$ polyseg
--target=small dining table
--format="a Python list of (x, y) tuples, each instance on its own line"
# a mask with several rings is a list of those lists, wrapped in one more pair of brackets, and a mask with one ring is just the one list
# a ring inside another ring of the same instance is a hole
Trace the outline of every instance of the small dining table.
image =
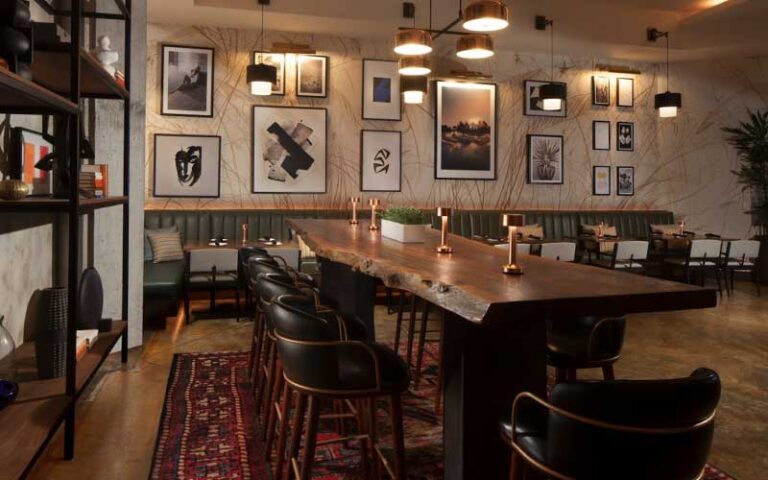
[(257, 241), (259, 240), (246, 242), (229, 240), (225, 243), (205, 242), (188, 242), (184, 244), (183, 249), (186, 252), (194, 250), (213, 248), (228, 248), (236, 250), (243, 248), (250, 248), (254, 247), (261, 248), (267, 251), (270, 255), (282, 257), (291, 268), (298, 270), (300, 266), (300, 249), (298, 243), (294, 241), (283, 242), (279, 241), (271, 242)]

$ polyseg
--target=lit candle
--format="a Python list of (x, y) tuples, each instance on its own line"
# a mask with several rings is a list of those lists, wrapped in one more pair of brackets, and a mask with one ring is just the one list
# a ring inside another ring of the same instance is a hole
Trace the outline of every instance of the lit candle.
[(379, 228), (376, 223), (376, 210), (380, 203), (379, 199), (375, 198), (372, 198), (368, 201), (371, 208), (371, 225), (369, 226), (369, 230), (374, 231), (378, 230)]
[(350, 200), (352, 204), (352, 219), (350, 220), (350, 224), (353, 225), (357, 225), (359, 224), (359, 220), (357, 218), (357, 204), (361, 202), (359, 197), (351, 197)]
[(441, 217), (442, 226), (441, 227), (441, 244), (437, 248), (437, 253), (452, 253), (452, 247), (447, 245), (448, 223), (449, 218), (451, 214), (451, 209), (444, 207), (437, 207), (437, 216)]
[(516, 260), (517, 246), (517, 227), (524, 225), (524, 215), (518, 214), (502, 214), (502, 225), (508, 228), (509, 249), (508, 254), (508, 264), (503, 266), (503, 273), (507, 274), (522, 275), (523, 271), (522, 267), (518, 265)]

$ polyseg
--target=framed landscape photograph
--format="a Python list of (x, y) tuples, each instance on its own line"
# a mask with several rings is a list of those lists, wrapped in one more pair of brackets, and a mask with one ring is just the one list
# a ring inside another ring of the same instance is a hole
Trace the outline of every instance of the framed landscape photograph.
[(398, 70), (398, 62), (394, 61), (363, 59), (362, 80), (363, 89), (362, 110), (362, 118), (366, 120), (392, 120), (397, 121), (401, 120), (401, 107), (400, 80)]
[(285, 54), (281, 53), (272, 53), (255, 51), (253, 54), (253, 63), (256, 64), (263, 63), (267, 65), (274, 66), (277, 70), (277, 81), (273, 86), (271, 95), (285, 95)]
[(606, 76), (592, 76), (592, 104), (598, 106), (611, 106), (611, 78)]
[(296, 59), (297, 68), (296, 81), (296, 95), (303, 97), (327, 97), (328, 77), (328, 65), (329, 59), (327, 56), (309, 55), (298, 55)]
[(162, 45), (161, 104), (161, 115), (168, 115), (208, 117), (213, 117), (214, 49), (210, 48), (167, 45)]
[(564, 137), (556, 135), (542, 135), (530, 134), (526, 136), (527, 154), (528, 184), (562, 184), (564, 180), (564, 154), (563, 150), (564, 142)]
[(622, 196), (633, 196), (635, 189), (634, 167), (620, 166), (617, 169), (617, 195)]
[(611, 149), (611, 128), (610, 121), (593, 121), (593, 150), (608, 151)]
[(562, 109), (555, 111), (548, 111), (543, 109), (542, 100), (540, 96), (539, 90), (542, 85), (546, 85), (552, 83), (567, 86), (564, 82), (554, 82), (530, 80), (526, 80), (524, 83), (525, 96), (524, 97), (524, 115), (530, 116), (567, 117), (567, 100), (562, 102)]
[(219, 198), (220, 191), (221, 137), (208, 135), (155, 134), (154, 138), (154, 158), (153, 197), (180, 197)]
[(42, 170), (35, 167), (38, 161), (53, 151), (53, 146), (41, 133), (16, 126), (12, 131), (12, 150), (13, 160), (9, 166), (10, 170), (10, 178), (22, 180), (29, 187), (29, 195), (52, 195), (52, 171)]
[(435, 145), (435, 179), (495, 180), (496, 176), (496, 85), (487, 83), (464, 83), (437, 81), (435, 85), (436, 104), (435, 127), (436, 140)]
[(622, 107), (634, 107), (634, 79), (630, 78), (617, 78), (617, 106)]
[(609, 196), (611, 193), (611, 166), (593, 166), (593, 195), (598, 196)]
[(634, 133), (634, 123), (630, 122), (617, 122), (617, 151), (626, 151), (630, 152), (634, 150), (635, 143), (634, 142), (635, 138)]
[(401, 192), (401, 173), (402, 169), (401, 158), (401, 132), (373, 130), (361, 130), (361, 150), (360, 171), (361, 191), (378, 192)]
[(252, 193), (326, 193), (327, 151), (327, 111), (323, 108), (285, 107), (280, 106), (253, 106), (253, 126)]

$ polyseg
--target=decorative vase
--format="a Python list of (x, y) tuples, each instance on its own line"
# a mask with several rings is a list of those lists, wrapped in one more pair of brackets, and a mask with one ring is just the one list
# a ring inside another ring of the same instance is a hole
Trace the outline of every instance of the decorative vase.
[(6, 380), (0, 380), (0, 410), (4, 409), (4, 408), (10, 404), (17, 398), (19, 391), (19, 385), (14, 382)]
[(29, 193), (29, 188), (27, 184), (20, 180), (14, 179), (8, 179), (0, 181), (0, 199), (9, 201), (20, 200), (26, 197)]
[(8, 356), (13, 354), (16, 349), (16, 345), (10, 333), (3, 324), (6, 316), (0, 316), (0, 360)]
[(35, 338), (36, 360), (39, 379), (55, 378), (65, 375), (66, 359), (66, 346), (68, 293), (66, 288), (46, 288), (41, 292), (40, 305), (35, 322)]

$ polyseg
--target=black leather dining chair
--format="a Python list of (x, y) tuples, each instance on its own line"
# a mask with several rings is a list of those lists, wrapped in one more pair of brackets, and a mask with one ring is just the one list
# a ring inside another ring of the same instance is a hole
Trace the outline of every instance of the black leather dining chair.
[(556, 369), (556, 382), (568, 380), (576, 380), (577, 369), (594, 368), (602, 368), (604, 379), (612, 381), (615, 377), (613, 365), (620, 357), (626, 326), (626, 319), (622, 317), (579, 317), (553, 320), (548, 323), (546, 359), (549, 365)]
[(250, 274), (248, 261), (253, 258), (267, 259), (271, 257), (265, 249), (259, 247), (247, 246), (245, 247), (240, 247), (238, 251), (238, 262), (240, 289), (245, 291), (244, 292), (246, 307), (250, 313), (252, 310), (253, 298), (251, 295), (249, 284)]
[(702, 367), (693, 372), (689, 377), (665, 380), (634, 380), (566, 382), (555, 385), (548, 401), (527, 392), (520, 393), (513, 403), (511, 421), (501, 422), (501, 436), (512, 448), (510, 480), (521, 479), (527, 469), (532, 468), (551, 478), (561, 480), (693, 480), (701, 478), (709, 455), (714, 429), (714, 418), (720, 395), (720, 380), (716, 372)]

